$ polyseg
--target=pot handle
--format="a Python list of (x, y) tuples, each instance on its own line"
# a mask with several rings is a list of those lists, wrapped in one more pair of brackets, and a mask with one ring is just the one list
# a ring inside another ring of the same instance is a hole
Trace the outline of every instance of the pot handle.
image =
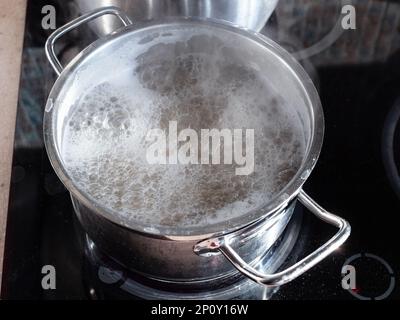
[(117, 7), (110, 6), (94, 10), (79, 17), (69, 22), (61, 27), (57, 29), (51, 34), (47, 40), (45, 45), (45, 49), (46, 55), (51, 65), (59, 77), (63, 69), (63, 68), (55, 53), (55, 42), (62, 36), (66, 33), (72, 30), (81, 25), (97, 18), (101, 16), (109, 14), (114, 15), (120, 19), (124, 26), (128, 26), (132, 23), (129, 17), (122, 11)]
[(220, 251), (237, 269), (249, 278), (258, 283), (270, 286), (280, 286), (293, 280), (314, 266), (329, 255), (347, 240), (350, 234), (351, 228), (348, 222), (342, 218), (326, 211), (321, 207), (302, 190), (299, 193), (298, 198), (302, 204), (314, 214), (318, 218), (340, 229), (330, 240), (313, 252), (292, 266), (280, 272), (273, 274), (265, 274), (257, 270), (244, 261), (234, 249), (230, 245), (230, 240), (228, 236), (205, 240), (199, 243), (194, 247), (194, 251), (200, 255), (206, 255), (212, 252)]

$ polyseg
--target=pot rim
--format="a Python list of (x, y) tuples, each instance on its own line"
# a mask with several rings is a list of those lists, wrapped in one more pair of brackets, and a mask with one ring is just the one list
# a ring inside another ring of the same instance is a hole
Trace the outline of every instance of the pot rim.
[[(272, 40), (263, 35), (253, 31), (227, 23), (207, 18), (175, 17), (154, 21), (140, 22), (120, 29), (111, 34), (97, 40), (81, 51), (64, 69), (53, 85), (46, 103), (43, 122), (44, 142), (50, 161), (58, 177), (74, 198), (91, 210), (118, 225), (134, 231), (158, 238), (165, 238), (173, 240), (188, 240), (196, 238), (200, 239), (208, 237), (230, 233), (254, 222), (267, 217), (286, 205), (296, 197), (315, 165), (321, 151), (324, 132), (324, 119), (322, 107), (318, 93), (311, 79), (301, 65), (284, 49)], [(233, 32), (249, 38), (276, 55), (296, 79), (308, 101), (310, 112), (310, 140), (302, 164), (290, 182), (273, 198), (268, 202), (246, 213), (227, 221), (219, 222), (211, 225), (188, 227), (183, 229), (178, 226), (162, 226), (152, 227), (138, 221), (131, 222), (120, 220), (113, 210), (99, 204), (73, 182), (63, 165), (55, 138), (54, 129), (54, 115), (57, 110), (54, 106), (54, 102), (70, 74), (77, 70), (82, 62), (108, 42), (135, 31), (157, 27), (164, 25), (182, 24), (182, 23), (207, 25)]]

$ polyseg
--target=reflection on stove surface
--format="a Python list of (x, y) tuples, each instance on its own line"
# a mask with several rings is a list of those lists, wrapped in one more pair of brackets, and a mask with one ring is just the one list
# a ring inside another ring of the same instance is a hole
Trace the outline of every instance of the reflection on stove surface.
[[(244, 277), (238, 272), (222, 279), (211, 279), (207, 281), (186, 283), (182, 283), (151, 279), (128, 270), (101, 252), (91, 240), (84, 233), (83, 238), (85, 245), (84, 279), (86, 279), (85, 290), (91, 299), (124, 299), (129, 298), (154, 300), (158, 299), (189, 300), (202, 300), (213, 299), (220, 300), (243, 299), (270, 299), (280, 288), (268, 288), (258, 284)], [(266, 252), (262, 259), (257, 265), (258, 270), (268, 273), (272, 273), (296, 261), (301, 251), (302, 241), (298, 241), (299, 234), (302, 228), (302, 207), (298, 205), (286, 229), (274, 246)]]

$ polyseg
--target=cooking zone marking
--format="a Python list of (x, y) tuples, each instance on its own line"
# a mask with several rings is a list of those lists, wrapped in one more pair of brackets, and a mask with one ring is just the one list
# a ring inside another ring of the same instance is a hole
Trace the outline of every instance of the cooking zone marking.
[[(245, 129), (245, 141), (243, 141), (243, 129), (200, 129), (200, 138), (194, 129), (188, 128), (182, 130), (178, 133), (178, 126), (177, 121), (169, 121), (168, 133), (161, 129), (157, 128), (149, 130), (146, 136), (146, 141), (151, 143), (146, 152), (146, 159), (149, 164), (181, 164), (185, 165), (190, 164), (210, 164), (210, 139), (211, 141), (211, 164), (221, 164), (221, 153), (223, 153), (223, 164), (231, 165), (233, 162), (240, 167), (235, 169), (235, 175), (248, 175), (254, 172), (254, 129)], [(224, 140), (221, 145), (221, 138)], [(245, 153), (243, 155), (243, 149), (245, 149)], [(199, 148), (199, 140), (200, 142), (200, 151)]]

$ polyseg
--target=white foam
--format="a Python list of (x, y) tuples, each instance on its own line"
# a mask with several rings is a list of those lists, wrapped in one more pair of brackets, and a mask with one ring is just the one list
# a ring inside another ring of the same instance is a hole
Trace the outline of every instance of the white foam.
[[(179, 59), (169, 60), (167, 51), (165, 67), (143, 60), (144, 67), (134, 70), (128, 68), (122, 73), (111, 75), (101, 84), (95, 85), (76, 101), (65, 129), (62, 147), (62, 156), (68, 171), (78, 185), (100, 203), (116, 212), (119, 218), (127, 223), (138, 220), (151, 226), (168, 225), (187, 227), (225, 221), (243, 214), (265, 203), (285, 186), (299, 167), (304, 154), (305, 144), (301, 125), (293, 110), (271, 87), (266, 79), (257, 78), (250, 69), (232, 67), (224, 56), (216, 54), (181, 55)], [(235, 165), (148, 165), (145, 154), (148, 143), (144, 140), (149, 129), (156, 128), (166, 129), (168, 121), (177, 121), (180, 130), (188, 127), (198, 130), (208, 128), (255, 129), (255, 172), (248, 176), (235, 176)]]

